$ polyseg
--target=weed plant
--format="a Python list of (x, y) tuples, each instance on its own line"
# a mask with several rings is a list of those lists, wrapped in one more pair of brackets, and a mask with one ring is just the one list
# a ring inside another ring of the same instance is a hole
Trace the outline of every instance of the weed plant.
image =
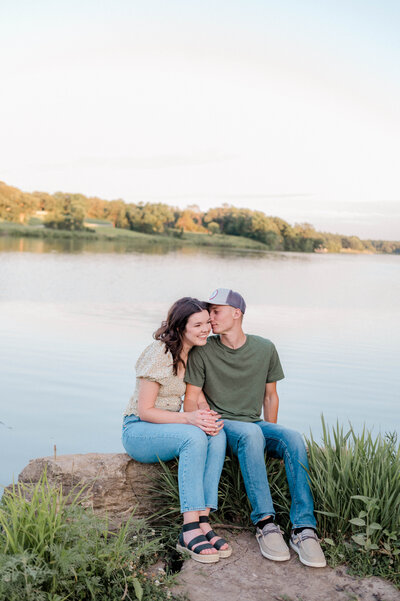
[(319, 530), (324, 539), (326, 553), (334, 564), (345, 561), (354, 573), (380, 575), (391, 580), (400, 586), (400, 449), (396, 433), (373, 437), (365, 428), (358, 436), (351, 427), (345, 432), (339, 424), (329, 430), (322, 419), (323, 434), (322, 444), (318, 445), (311, 435), (307, 441), (309, 453), (310, 469), (309, 475), (317, 513)]
[[(365, 430), (358, 436), (350, 426), (346, 432), (338, 425), (329, 429), (322, 418), (322, 444), (317, 443), (311, 435), (306, 441), (309, 455), (309, 477), (313, 494), (319, 533), (328, 560), (331, 565), (346, 563), (352, 573), (360, 575), (374, 574), (389, 579), (400, 587), (400, 449), (395, 434), (374, 437)], [(219, 511), (210, 517), (214, 522), (234, 525), (253, 530), (249, 517), (251, 512), (237, 458), (227, 456), (221, 478), (219, 492)], [(153, 485), (153, 493), (159, 508), (154, 518), (166, 545), (174, 546), (180, 525), (177, 462), (162, 465), (162, 474)], [(283, 461), (266, 458), (269, 481), (277, 516), (276, 520), (286, 532), (290, 531), (289, 511), (290, 507), (290, 498)]]
[(153, 575), (146, 570), (156, 561), (160, 550), (160, 542), (142, 520), (132, 520), (117, 532), (110, 531), (107, 521), (96, 516), (79, 504), (82, 492), (73, 492), (64, 498), (62, 489), (51, 488), (44, 475), (40, 482), (32, 488), (19, 484), (4, 493), (0, 506), (0, 601), (122, 601), (147, 600), (162, 601), (172, 596), (168, 589), (171, 580), (162, 569)]

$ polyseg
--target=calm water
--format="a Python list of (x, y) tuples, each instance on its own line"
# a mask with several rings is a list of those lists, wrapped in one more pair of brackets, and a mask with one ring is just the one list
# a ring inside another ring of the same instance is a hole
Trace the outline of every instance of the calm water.
[(2, 238), (0, 242), (0, 443), (0, 483), (9, 484), (30, 458), (52, 454), (55, 443), (58, 453), (121, 452), (120, 433), (121, 415), (134, 386), (134, 364), (142, 348), (151, 342), (151, 335), (174, 300), (186, 294), (204, 298), (217, 286), (232, 287), (242, 292), (248, 303), (244, 330), (271, 338), (277, 346), (287, 378), (278, 385), (281, 401), (279, 422), (308, 434), (310, 429), (319, 438), (321, 412), (329, 423), (350, 421), (358, 431), (365, 424), (375, 432), (399, 431), (400, 349), (400, 257), (365, 255), (313, 255), (278, 253), (266, 254), (184, 250), (170, 252), (164, 248), (141, 248), (66, 241), (55, 244), (44, 241)]

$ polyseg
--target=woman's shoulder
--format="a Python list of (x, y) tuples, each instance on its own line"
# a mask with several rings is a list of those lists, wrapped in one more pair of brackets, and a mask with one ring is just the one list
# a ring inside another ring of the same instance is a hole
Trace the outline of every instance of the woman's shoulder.
[(151, 372), (159, 373), (171, 368), (172, 364), (172, 357), (170, 352), (166, 348), (165, 344), (159, 340), (155, 340), (143, 350), (136, 363), (136, 372), (138, 377), (144, 377), (152, 375), (154, 374)]

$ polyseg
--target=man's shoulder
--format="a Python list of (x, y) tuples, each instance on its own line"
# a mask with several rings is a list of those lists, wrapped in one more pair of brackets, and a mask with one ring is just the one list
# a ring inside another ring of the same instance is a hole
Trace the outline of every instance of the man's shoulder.
[(257, 335), (251, 334), (247, 334), (247, 338), (250, 345), (264, 350), (271, 350), (275, 348), (275, 347), (274, 343), (270, 340), (266, 338)]

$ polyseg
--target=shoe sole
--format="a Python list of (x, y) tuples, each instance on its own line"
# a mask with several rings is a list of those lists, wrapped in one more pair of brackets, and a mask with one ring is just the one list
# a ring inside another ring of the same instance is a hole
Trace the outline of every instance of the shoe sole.
[(290, 547), (298, 554), (300, 562), (309, 567), (319, 568), (326, 567), (326, 561), (324, 562), (315, 562), (313, 563), (308, 561), (303, 558), (302, 557), (299, 550), (292, 542), (293, 541), (289, 541)]
[(290, 555), (289, 550), (287, 556), (280, 557), (272, 555), (269, 554), (262, 549), (261, 545), (257, 539), (260, 549), (262, 555), (266, 558), (273, 561), (281, 562), (290, 560)]
[(232, 553), (232, 549), (229, 547), (228, 549), (224, 550), (219, 550), (218, 553), (220, 558), (226, 558), (230, 557)]
[(176, 546), (176, 550), (182, 554), (186, 554), (190, 555), (191, 559), (200, 563), (208, 564), (211, 563), (217, 563), (220, 558), (219, 553), (213, 554), (200, 554), (190, 550), (187, 548), (182, 546), (178, 543)]

